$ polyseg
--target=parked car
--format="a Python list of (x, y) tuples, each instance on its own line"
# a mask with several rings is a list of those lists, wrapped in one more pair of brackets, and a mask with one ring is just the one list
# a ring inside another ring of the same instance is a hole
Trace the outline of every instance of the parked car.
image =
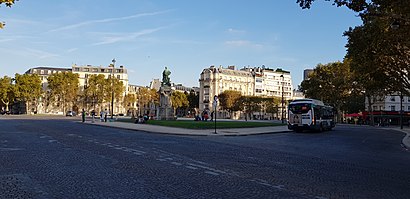
[(76, 112), (72, 111), (67, 111), (66, 116), (72, 117), (77, 115)]

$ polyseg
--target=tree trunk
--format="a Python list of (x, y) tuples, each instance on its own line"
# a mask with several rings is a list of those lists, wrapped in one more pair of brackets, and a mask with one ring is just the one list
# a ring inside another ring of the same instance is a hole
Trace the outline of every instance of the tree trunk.
[(368, 102), (368, 108), (370, 115), (370, 123), (368, 123), (372, 126), (374, 126), (374, 117), (372, 108), (371, 97), (370, 95), (367, 96)]

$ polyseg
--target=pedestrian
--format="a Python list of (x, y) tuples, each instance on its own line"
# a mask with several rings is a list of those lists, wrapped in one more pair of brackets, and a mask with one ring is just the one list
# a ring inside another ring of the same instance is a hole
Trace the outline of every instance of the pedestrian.
[(91, 114), (92, 116), (92, 123), (96, 122), (95, 121), (95, 110), (92, 110)]
[(210, 121), (213, 121), (214, 115), (214, 111), (211, 112), (211, 117)]
[(105, 109), (104, 114), (104, 121), (107, 122), (107, 109)]
[(102, 109), (100, 112), (100, 121), (103, 122), (104, 122), (104, 112)]
[(85, 111), (86, 110), (82, 109), (82, 121), (84, 124), (85, 120)]

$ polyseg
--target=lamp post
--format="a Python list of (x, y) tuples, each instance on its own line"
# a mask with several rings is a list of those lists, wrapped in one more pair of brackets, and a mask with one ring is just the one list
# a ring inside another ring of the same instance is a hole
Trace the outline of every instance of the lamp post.
[(400, 129), (403, 129), (403, 93), (401, 90), (400, 95)]
[(283, 125), (284, 121), (284, 76), (283, 73), (280, 77), (282, 78), (282, 87), (281, 102), (281, 121)]
[(112, 93), (111, 98), (112, 96), (111, 101), (111, 119), (113, 119), (114, 111), (114, 75), (115, 61), (116, 63), (115, 57), (112, 61), (112, 65), (111, 78), (112, 79), (111, 84), (112, 91), (111, 95)]

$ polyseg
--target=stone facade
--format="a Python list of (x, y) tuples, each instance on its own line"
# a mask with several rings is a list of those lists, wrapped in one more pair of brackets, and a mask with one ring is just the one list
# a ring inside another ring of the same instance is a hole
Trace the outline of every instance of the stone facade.
[(274, 70), (261, 67), (245, 67), (237, 71), (234, 66), (230, 66), (227, 68), (211, 66), (211, 67), (204, 69), (200, 75), (199, 84), (200, 82), (199, 103), (199, 108), (201, 112), (205, 110), (214, 110), (213, 104), (214, 96), (218, 95), (227, 90), (240, 91), (245, 96), (264, 96), (277, 97), (281, 98), (283, 93), (284, 100), (291, 100), (293, 97), (293, 92), (290, 72), (279, 69)]

